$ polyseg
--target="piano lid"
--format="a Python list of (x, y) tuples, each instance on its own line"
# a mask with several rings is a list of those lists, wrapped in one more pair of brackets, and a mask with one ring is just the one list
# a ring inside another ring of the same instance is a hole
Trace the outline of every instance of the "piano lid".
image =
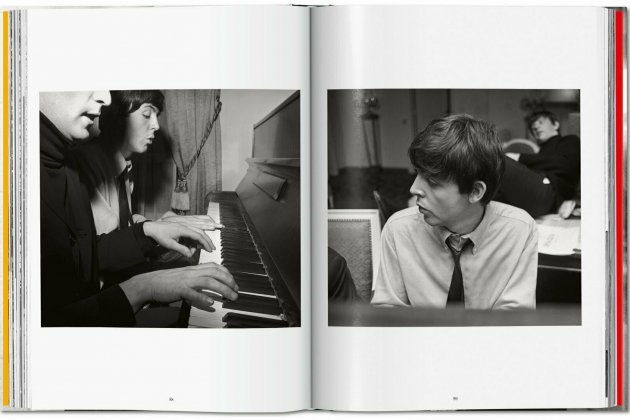
[(252, 156), (254, 158), (300, 158), (300, 91), (297, 91), (279, 105), (260, 121), (254, 125), (254, 134)]

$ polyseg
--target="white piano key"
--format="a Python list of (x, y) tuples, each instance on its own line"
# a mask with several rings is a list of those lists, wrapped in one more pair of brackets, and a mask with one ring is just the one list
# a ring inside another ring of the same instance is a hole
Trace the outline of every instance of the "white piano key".
[(207, 216), (211, 217), (216, 223), (221, 223), (220, 218), (220, 207), (219, 203), (210, 202), (208, 206)]
[(189, 327), (219, 328), (223, 328), (225, 324), (222, 320), (223, 316), (229, 312), (254, 316), (259, 318), (263, 318), (277, 320), (283, 320), (282, 316), (271, 315), (253, 312), (243, 311), (231, 309), (224, 309), (221, 301), (215, 301), (213, 307), (216, 312), (209, 312), (193, 307), (191, 309), (189, 320)]
[[(211, 312), (192, 307), (190, 313), (188, 326), (194, 328), (223, 328), (226, 324), (221, 320), (228, 312), (233, 313), (244, 314), (261, 318), (277, 320), (283, 320), (282, 316), (270, 315), (256, 312), (252, 312), (223, 308), (223, 302), (219, 301), (215, 301), (213, 305), (215, 311)], [(221, 253), (221, 230), (204, 231), (210, 238), (217, 249), (210, 253), (201, 249), (199, 264), (213, 262), (218, 264), (222, 264)], [(215, 222), (221, 223), (220, 212), (220, 208), (218, 203), (209, 203), (207, 215), (213, 218)], [(264, 295), (253, 293), (246, 293), (246, 294), (269, 297), (275, 297), (275, 295)]]
[[(208, 236), (216, 248), (213, 252), (210, 253), (204, 250), (201, 250), (199, 264), (212, 262), (214, 263), (221, 264), (221, 233), (220, 229), (212, 231), (204, 231)], [(209, 203), (207, 215), (213, 218), (216, 223), (221, 223), (220, 218), (220, 212), (218, 203)]]

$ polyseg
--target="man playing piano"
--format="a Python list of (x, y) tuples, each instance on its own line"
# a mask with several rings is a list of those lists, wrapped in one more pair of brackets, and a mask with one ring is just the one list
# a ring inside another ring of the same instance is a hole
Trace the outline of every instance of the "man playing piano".
[(132, 277), (121, 283), (102, 289), (99, 283), (99, 270), (113, 271), (125, 269), (143, 261), (156, 245), (179, 252), (190, 258), (192, 250), (179, 242), (183, 239), (199, 243), (205, 250), (211, 251), (213, 246), (202, 230), (190, 228), (180, 224), (161, 221), (140, 223), (97, 237), (87, 192), (78, 172), (76, 157), (72, 151), (72, 143), (89, 138), (89, 128), (100, 113), (102, 107), (109, 105), (111, 98), (108, 91), (86, 92), (49, 92), (40, 94), (41, 287), (42, 311), (42, 326), (135, 326), (135, 313), (147, 302), (172, 302), (183, 299), (200, 308), (210, 310), (214, 300), (203, 293), (202, 289), (216, 292), (231, 300), (236, 300), (238, 288), (228, 269), (213, 263), (141, 274)]
[(495, 130), (489, 123), (461, 114), (445, 117), (431, 122), (413, 141), (409, 149), (409, 157), (418, 174), (409, 192), (417, 197), (417, 207), (402, 210), (390, 217), (383, 230), (380, 266), (372, 301), (372, 305), (394, 305), (430, 308), (463, 307), (467, 309), (535, 309), (535, 299), (537, 264), (537, 234), (535, 222), (525, 211), (508, 205), (491, 201), (500, 184), (505, 165), (504, 158)]

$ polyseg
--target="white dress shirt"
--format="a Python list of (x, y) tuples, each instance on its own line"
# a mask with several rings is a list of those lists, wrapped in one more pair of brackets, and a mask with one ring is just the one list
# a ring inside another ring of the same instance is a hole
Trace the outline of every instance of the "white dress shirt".
[[(499, 202), (490, 202), (480, 223), (474, 231), (464, 236), (472, 241), (461, 254), (460, 262), (463, 278), (466, 309), (535, 309), (535, 304), (538, 256), (537, 249), (538, 236), (535, 221), (523, 210)], [(445, 241), (453, 233), (442, 227), (429, 226), (416, 206), (398, 212), (391, 216), (382, 232), (380, 268), (374, 287), (373, 305), (389, 305), (437, 308), (445, 308), (455, 262)]]

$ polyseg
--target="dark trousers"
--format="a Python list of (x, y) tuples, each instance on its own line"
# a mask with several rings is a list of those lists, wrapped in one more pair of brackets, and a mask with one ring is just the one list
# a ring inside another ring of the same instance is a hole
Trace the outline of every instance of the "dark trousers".
[(503, 180), (496, 196), (494, 200), (518, 207), (528, 212), (533, 218), (537, 218), (545, 214), (555, 211), (557, 203), (557, 195), (551, 184), (542, 182), (546, 177), (531, 170), (524, 165), (510, 158), (506, 157), (506, 166)]

